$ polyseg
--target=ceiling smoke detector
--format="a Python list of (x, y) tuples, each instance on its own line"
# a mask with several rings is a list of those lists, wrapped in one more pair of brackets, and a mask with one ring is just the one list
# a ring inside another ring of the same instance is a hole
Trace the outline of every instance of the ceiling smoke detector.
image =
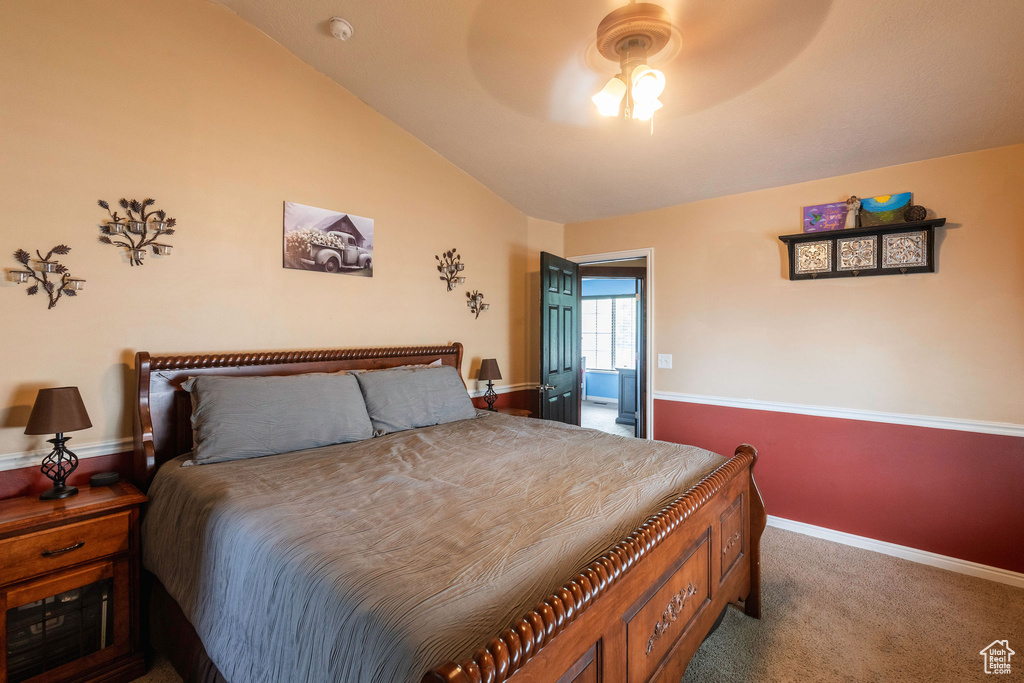
[(342, 41), (348, 40), (353, 34), (354, 30), (349, 21), (339, 17), (334, 17), (330, 19), (329, 23), (331, 34), (336, 38)]

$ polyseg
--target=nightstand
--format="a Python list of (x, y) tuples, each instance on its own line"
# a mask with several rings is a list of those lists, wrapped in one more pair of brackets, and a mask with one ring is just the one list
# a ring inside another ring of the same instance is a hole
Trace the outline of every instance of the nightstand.
[(533, 412), (527, 409), (513, 408), (498, 408), (497, 412), (504, 414), (512, 415), (522, 417), (531, 417)]
[(147, 498), (129, 483), (121, 482), (107, 487), (81, 487), (78, 494), (65, 499), (43, 501), (34, 496), (0, 500), (0, 616), (0, 683), (102, 682), (115, 683), (132, 680), (145, 673), (139, 626), (139, 508)]

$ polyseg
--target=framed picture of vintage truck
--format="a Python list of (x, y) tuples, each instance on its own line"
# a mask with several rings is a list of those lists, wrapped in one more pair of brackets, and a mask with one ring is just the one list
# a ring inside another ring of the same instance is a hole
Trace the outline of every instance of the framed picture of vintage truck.
[(373, 219), (286, 201), (284, 205), (283, 250), (283, 264), (284, 268), (373, 277)]

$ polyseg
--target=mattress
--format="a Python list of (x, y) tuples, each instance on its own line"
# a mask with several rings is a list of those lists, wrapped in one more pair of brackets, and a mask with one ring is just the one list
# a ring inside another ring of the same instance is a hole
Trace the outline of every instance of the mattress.
[(143, 561), (177, 602), (199, 635), (213, 663), (230, 683), (265, 681), (417, 682), (435, 664), (465, 657), (568, 580), (585, 565), (725, 461), (721, 456), (695, 447), (633, 439), (552, 422), (487, 413), (478, 418), (397, 433), (360, 442), (246, 460), (182, 468), (186, 455), (165, 464), (155, 477), (143, 523)]

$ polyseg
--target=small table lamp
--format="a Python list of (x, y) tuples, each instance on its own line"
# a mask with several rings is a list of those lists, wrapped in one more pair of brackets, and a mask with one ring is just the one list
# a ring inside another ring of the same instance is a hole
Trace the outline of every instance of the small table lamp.
[(86, 429), (92, 425), (77, 387), (57, 388), (43, 389), (39, 391), (25, 430), (25, 434), (34, 435), (54, 433), (56, 437), (47, 441), (54, 445), (54, 450), (42, 460), (41, 472), (54, 482), (54, 486), (39, 496), (41, 500), (61, 499), (78, 493), (78, 488), (64, 484), (67, 478), (78, 466), (78, 456), (65, 448), (65, 443), (71, 438), (63, 436), (64, 432)]
[(493, 406), (497, 396), (493, 389), (493, 380), (500, 380), (502, 377), (496, 359), (483, 359), (481, 365), (478, 377), (479, 380), (487, 380), (488, 384), (488, 388), (484, 395), (484, 398), (488, 405), (488, 410), (493, 411), (495, 410)]

